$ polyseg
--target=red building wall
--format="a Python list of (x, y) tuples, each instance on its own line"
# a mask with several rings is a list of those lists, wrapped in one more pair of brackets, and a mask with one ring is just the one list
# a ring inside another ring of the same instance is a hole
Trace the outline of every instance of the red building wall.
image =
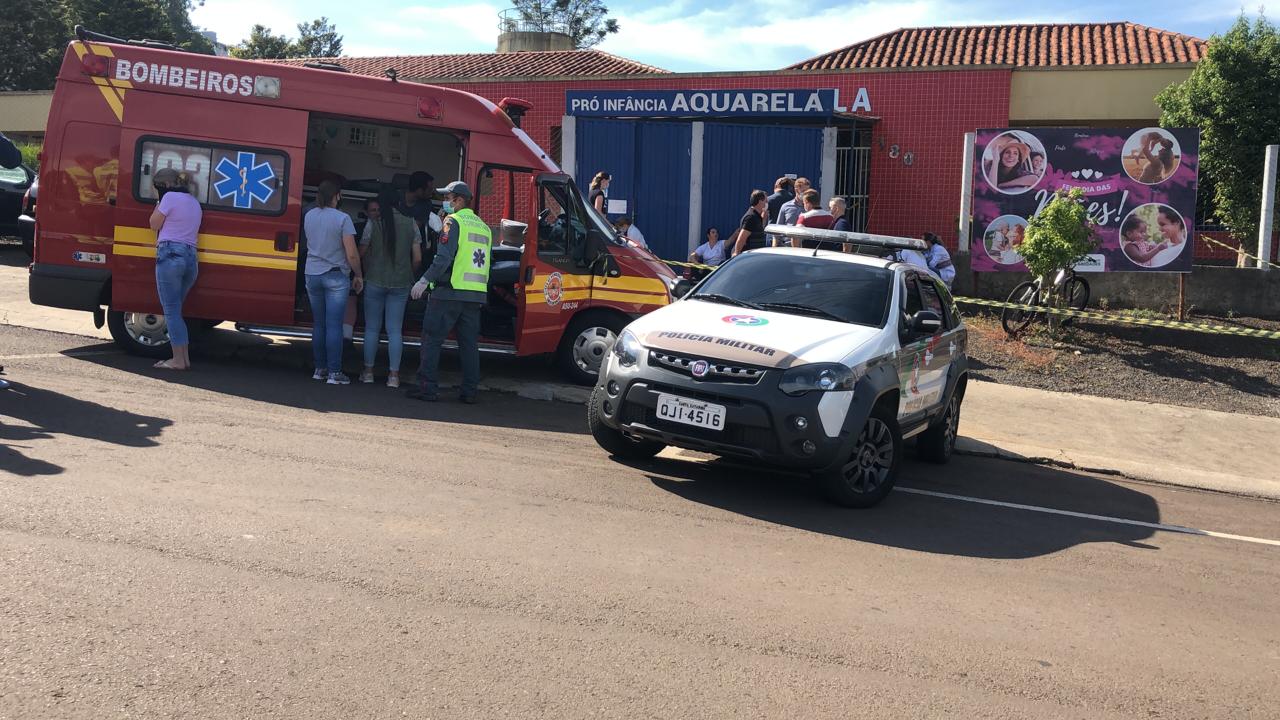
[[(446, 83), (497, 102), (508, 95), (530, 101), (535, 107), (525, 118), (523, 126), (538, 145), (550, 150), (551, 129), (560, 125), (565, 111), (565, 90), (574, 90), (839, 88), (841, 104), (850, 107), (860, 87), (866, 88), (872, 110), (858, 113), (880, 118), (873, 127), (869, 232), (920, 237), (926, 230), (938, 233), (952, 250), (956, 247), (964, 134), (977, 128), (1006, 126), (1009, 120), (1010, 70), (977, 70), (973, 71), (935, 71), (840, 74), (683, 75), (625, 80), (601, 80)], [(740, 179), (744, 195), (753, 187), (769, 187), (775, 177)], [(905, 153), (911, 153), (913, 161), (909, 166), (904, 163)], [(889, 156), (894, 145), (898, 146), (898, 158)]]

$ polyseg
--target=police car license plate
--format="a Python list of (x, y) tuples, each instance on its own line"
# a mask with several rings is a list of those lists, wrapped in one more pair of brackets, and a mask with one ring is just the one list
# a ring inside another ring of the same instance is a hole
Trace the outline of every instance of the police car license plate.
[(667, 394), (659, 394), (657, 406), (657, 417), (661, 419), (714, 430), (724, 430), (725, 406), (681, 397)]

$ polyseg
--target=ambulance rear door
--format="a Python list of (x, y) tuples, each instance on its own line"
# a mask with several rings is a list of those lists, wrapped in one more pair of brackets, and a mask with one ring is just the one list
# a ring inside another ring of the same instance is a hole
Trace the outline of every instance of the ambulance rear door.
[(204, 208), (198, 241), (199, 277), (184, 306), (184, 314), (199, 318), (270, 324), (291, 324), (294, 320), (304, 159), (308, 114), (304, 111), (235, 101), (147, 92), (134, 89), (125, 102), (120, 149), (120, 173), (113, 248), (112, 309), (135, 312), (159, 312), (155, 278), (156, 234), (149, 229), (149, 218), (158, 201), (150, 178), (163, 167), (185, 170), (193, 180), (192, 191)]

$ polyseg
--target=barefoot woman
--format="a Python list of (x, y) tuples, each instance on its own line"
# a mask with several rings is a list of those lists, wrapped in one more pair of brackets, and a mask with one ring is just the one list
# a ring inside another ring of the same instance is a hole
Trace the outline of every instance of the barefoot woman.
[(156, 368), (179, 370), (190, 369), (189, 338), (182, 312), (182, 304), (197, 278), (197, 237), (202, 218), (202, 210), (198, 200), (189, 193), (189, 179), (186, 173), (167, 168), (156, 172), (152, 181), (160, 199), (150, 218), (150, 227), (157, 232), (156, 271), (157, 287), (169, 334), (173, 357), (155, 364)]

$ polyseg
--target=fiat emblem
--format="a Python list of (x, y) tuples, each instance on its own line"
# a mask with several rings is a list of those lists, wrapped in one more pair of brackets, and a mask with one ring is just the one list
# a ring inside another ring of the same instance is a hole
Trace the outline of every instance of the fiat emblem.
[(704, 360), (696, 360), (691, 367), (691, 372), (694, 377), (698, 378), (702, 378), (706, 376), (710, 370), (710, 366), (708, 362)]

